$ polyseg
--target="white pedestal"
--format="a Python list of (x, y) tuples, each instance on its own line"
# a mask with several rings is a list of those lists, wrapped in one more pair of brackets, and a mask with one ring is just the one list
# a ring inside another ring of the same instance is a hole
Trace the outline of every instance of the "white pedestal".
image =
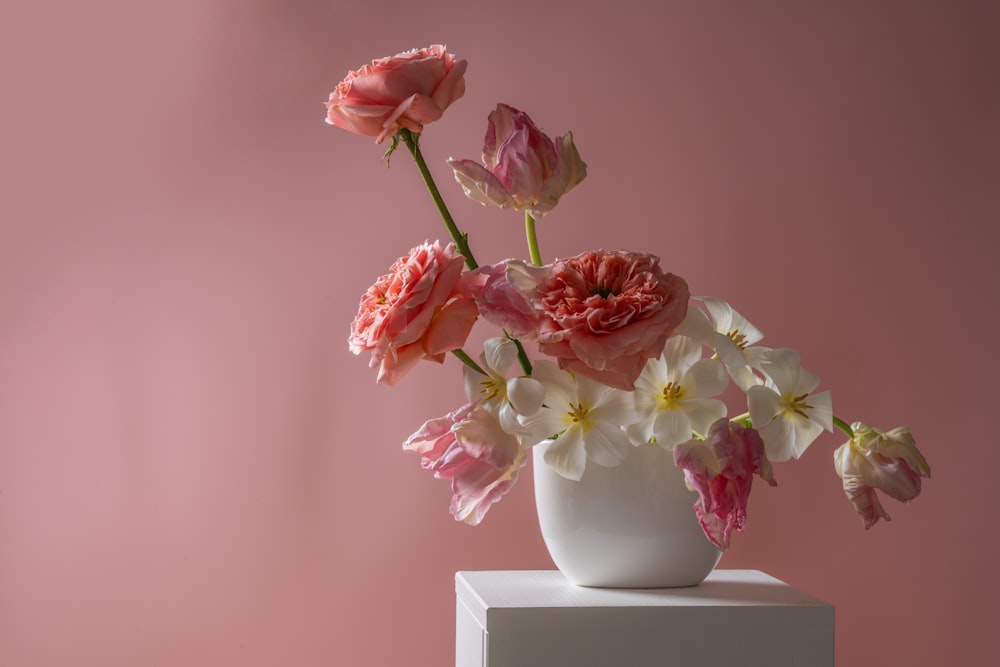
[(834, 607), (757, 570), (716, 570), (698, 587), (666, 589), (599, 589), (574, 586), (559, 571), (485, 571), (456, 573), (456, 667), (682, 667), (695, 667), (734, 664), (773, 667), (832, 667), (834, 663)]

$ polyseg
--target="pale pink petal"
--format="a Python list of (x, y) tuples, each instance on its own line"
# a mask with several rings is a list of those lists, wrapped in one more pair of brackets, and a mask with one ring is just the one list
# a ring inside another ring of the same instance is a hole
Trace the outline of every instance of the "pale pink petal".
[(433, 101), (438, 108), (443, 111), (456, 100), (465, 95), (466, 85), (464, 77), (467, 67), (467, 61), (461, 60), (455, 62), (442, 79), (438, 81), (432, 95)]
[(544, 181), (542, 189), (532, 210), (536, 217), (548, 212), (554, 208), (561, 197), (570, 191), (586, 177), (587, 167), (580, 157), (572, 138), (572, 133), (567, 133), (555, 141), (557, 156), (555, 167)]
[(525, 464), (526, 457), (516, 438), (503, 431), (493, 416), (478, 403), (469, 403), (444, 417), (428, 421), (403, 444), (404, 450), (421, 453), (421, 465), (437, 477), (452, 480), (451, 514), (458, 520), (474, 525), (479, 523), (492, 505), (508, 492), (517, 479), (519, 469)]
[(500, 328), (512, 336), (519, 337), (530, 335), (537, 328), (539, 317), (523, 294), (508, 281), (507, 262), (501, 262), (465, 273), (463, 279), (468, 291), (475, 300), (484, 319)]
[(453, 169), (456, 181), (461, 185), (467, 197), (484, 205), (493, 205), (503, 208), (515, 206), (515, 202), (499, 179), (479, 163), (466, 159), (460, 160), (450, 159), (446, 162)]
[(464, 95), (466, 60), (458, 61), (439, 44), (423, 49), (419, 49), (376, 60), (347, 75), (330, 95), (327, 104), (327, 122), (358, 134), (376, 137), (377, 144), (396, 134), (403, 127), (419, 133), (425, 124), (439, 119), (446, 108)]
[(493, 170), (497, 163), (497, 153), (504, 138), (510, 135), (513, 131), (515, 119), (521, 112), (508, 105), (500, 103), (488, 116), (488, 124), (482, 154), (483, 163), (487, 169)]
[(546, 159), (543, 151), (554, 153), (551, 144), (541, 140), (538, 133), (521, 121), (515, 124), (514, 129), (499, 147), (496, 164), (492, 171), (512, 196), (521, 208), (529, 207), (536, 202), (546, 175)]
[(729, 547), (732, 531), (744, 529), (747, 512), (747, 505), (752, 486), (753, 475), (757, 474), (771, 485), (775, 485), (770, 464), (765, 454), (763, 441), (757, 431), (722, 418), (711, 425), (706, 441), (683, 443), (674, 448), (674, 463), (685, 470), (686, 485), (699, 493), (699, 499), (694, 508), (700, 524), (707, 538), (721, 550)]
[[(482, 172), (471, 168), (468, 160), (450, 161), (460, 183), (467, 196), (481, 203), (527, 210), (537, 217), (551, 210), (562, 196), (582, 180), (586, 175), (586, 166), (581, 159), (569, 133), (555, 141), (540, 131), (528, 115), (506, 104), (500, 104), (490, 113), (482, 153)], [(489, 179), (484, 173), (489, 173), (496, 181)]]
[(882, 507), (876, 492), (881, 491), (898, 500), (908, 502), (918, 496), (921, 490), (921, 477), (930, 477), (930, 468), (917, 448), (907, 428), (899, 428), (884, 432), (857, 421), (852, 426), (854, 437), (834, 452), (835, 469), (843, 481), (844, 492), (864, 521), (865, 528), (869, 528), (880, 519), (889, 520), (889, 515)]

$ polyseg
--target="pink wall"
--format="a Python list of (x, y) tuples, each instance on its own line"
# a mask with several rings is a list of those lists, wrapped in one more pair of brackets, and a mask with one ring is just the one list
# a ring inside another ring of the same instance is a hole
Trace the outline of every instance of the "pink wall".
[[(985, 665), (1000, 660), (994, 636), (997, 550), (992, 471), (1000, 462), (995, 434), (998, 221), (1000, 173), (1000, 12), (989, 2), (673, 3), (654, 11), (645, 0), (612, 3), (505, 2), (376, 3), (192, 0), (156, 4), (102, 0), (3, 10), (0, 61), (4, 89), (0, 234), (0, 665), (7, 667), (173, 665), (448, 665), (453, 659), (453, 574), (460, 569), (551, 568), (537, 530), (530, 484), (522, 483), (474, 530), (447, 515), (449, 492), (398, 446), (423, 420), (455, 408), (462, 398), (456, 363), (422, 367), (396, 388), (377, 387), (365, 361), (347, 353), (346, 335), (359, 295), (394, 258), (442, 229), (403, 153), (385, 170), (379, 146), (324, 125), (322, 101), (347, 69), (374, 57), (440, 41), (469, 61), (468, 94), (425, 134), (424, 149), (445, 186), (444, 157), (478, 155), (487, 113), (498, 100), (523, 108), (553, 134), (572, 128), (591, 175), (540, 227), (542, 248), (549, 258), (599, 246), (654, 250), (699, 293), (725, 297), (753, 318), (774, 346), (793, 345), (833, 391), (838, 414), (888, 427), (909, 423), (935, 470), (922, 498), (866, 534), (841, 492), (829, 456), (841, 438), (825, 435), (799, 463), (777, 465), (778, 489), (756, 489), (748, 525), (721, 566), (761, 569), (837, 605), (837, 661), (844, 665)], [(491, 261), (522, 251), (518, 216), (484, 210), (452, 188), (445, 193), (481, 257)]]

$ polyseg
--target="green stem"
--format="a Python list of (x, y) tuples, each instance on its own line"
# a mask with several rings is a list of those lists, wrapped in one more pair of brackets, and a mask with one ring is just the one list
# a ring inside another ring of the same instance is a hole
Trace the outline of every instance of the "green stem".
[(525, 375), (530, 376), (532, 372), (532, 365), (522, 344), (517, 338), (512, 337), (505, 332), (504, 332), (508, 339), (515, 343), (517, 351), (517, 357), (520, 365)]
[(419, 135), (415, 135), (409, 130), (404, 128), (397, 132), (407, 146), (428, 190), (458, 250), (465, 258), (465, 263), (469, 269), (476, 269), (478, 265), (469, 247), (467, 234), (461, 232), (454, 221), (443, 200), (423, 157), (418, 144)]
[(483, 375), (487, 373), (466, 353), (461, 348), (452, 350), (452, 353), (467, 366)]
[(538, 245), (535, 226), (535, 220), (531, 213), (525, 210), (525, 224), (526, 236), (531, 260), (534, 265), (539, 266), (543, 265)]
[(839, 418), (834, 415), (832, 418), (834, 425), (839, 428), (847, 434), (849, 438), (853, 440), (854, 436), (853, 430), (849, 424), (843, 420)]
[(730, 419), (730, 421), (739, 423), (747, 428), (751, 428), (752, 424), (749, 412), (746, 412), (742, 414), (737, 416)]
[[(468, 244), (468, 235), (460, 231), (443, 200), (419, 148), (419, 136), (404, 128), (397, 133), (409, 150), (429, 192), (440, 214), (457, 249), (465, 258), (466, 266), (471, 270), (476, 269), (478, 265)], [(533, 217), (526, 211), (525, 216), (527, 238), (532, 261), (536, 265), (540, 266), (542, 262), (538, 247)], [(531, 375), (532, 365), (520, 341), (508, 336), (516, 345), (518, 352), (518, 360), (526, 375)], [(463, 349), (456, 349), (451, 352), (467, 366), (481, 374), (487, 374)]]

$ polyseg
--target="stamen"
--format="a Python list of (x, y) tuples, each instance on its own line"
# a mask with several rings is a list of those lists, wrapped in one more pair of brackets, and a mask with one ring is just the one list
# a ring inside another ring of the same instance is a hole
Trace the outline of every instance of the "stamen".
[(809, 416), (806, 412), (806, 410), (811, 410), (815, 407), (805, 402), (805, 399), (809, 398), (809, 393), (805, 393), (791, 399), (786, 408), (786, 410), (793, 412), (804, 418), (809, 419)]
[(572, 422), (577, 423), (584, 422), (589, 411), (583, 404), (576, 404), (570, 403), (571, 411), (567, 412), (567, 414), (570, 418)]
[(500, 387), (492, 378), (480, 381), (481, 388), (480, 393), (485, 395), (484, 401), (489, 401), (500, 395)]
[(677, 400), (681, 398), (683, 394), (683, 389), (679, 384), (675, 384), (673, 381), (669, 381), (666, 386), (663, 387), (661, 398), (667, 408), (672, 408)]

